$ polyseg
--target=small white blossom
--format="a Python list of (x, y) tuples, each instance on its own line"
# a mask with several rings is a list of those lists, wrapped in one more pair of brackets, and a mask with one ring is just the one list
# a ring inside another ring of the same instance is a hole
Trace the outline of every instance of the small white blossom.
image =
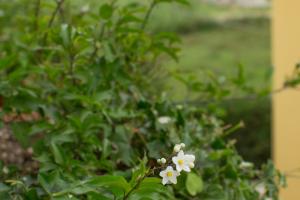
[(161, 124), (167, 124), (171, 122), (171, 118), (167, 116), (162, 116), (158, 118), (158, 122)]
[(181, 145), (180, 144), (176, 144), (174, 147), (174, 152), (178, 153), (181, 149)]
[(161, 159), (157, 159), (157, 163), (161, 164), (159, 163), (161, 163)]
[(166, 163), (166, 159), (165, 158), (161, 158), (160, 160), (162, 164), (165, 164)]
[(84, 5), (81, 9), (81, 12), (85, 13), (89, 12), (90, 8), (91, 7), (87, 4), (88, 5)]
[(163, 185), (170, 184), (177, 184), (177, 176), (181, 175), (180, 174), (178, 171), (174, 170), (172, 166), (168, 166), (165, 170), (161, 171), (159, 175), (164, 179), (162, 179), (162, 183)]
[(243, 169), (252, 168), (253, 167), (253, 163), (249, 162), (240, 162), (242, 163), (238, 166)]
[(184, 153), (181, 149), (177, 155), (172, 158), (173, 163), (176, 165), (176, 170), (179, 172), (184, 171), (189, 172), (192, 170), (190, 169), (194, 167), (195, 156), (194, 155), (184, 154)]
[(9, 169), (7, 167), (3, 167), (2, 171), (4, 174), (8, 174), (9, 173)]

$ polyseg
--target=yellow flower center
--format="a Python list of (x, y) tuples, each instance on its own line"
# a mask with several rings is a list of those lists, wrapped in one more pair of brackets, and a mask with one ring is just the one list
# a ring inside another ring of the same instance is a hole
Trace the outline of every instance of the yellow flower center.
[(169, 171), (168, 173), (167, 171), (167, 175), (166, 173), (167, 177), (172, 177), (173, 173)]
[(184, 161), (182, 160), (178, 160), (178, 164), (181, 165), (185, 164), (184, 163)]

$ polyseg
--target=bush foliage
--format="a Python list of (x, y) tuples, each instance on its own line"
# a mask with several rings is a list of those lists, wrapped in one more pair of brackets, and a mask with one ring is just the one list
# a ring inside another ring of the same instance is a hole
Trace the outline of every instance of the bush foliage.
[[(15, 137), (25, 146), (32, 146), (34, 150), (34, 158), (39, 164), (39, 169), (31, 174), (23, 174), (22, 169), (1, 164), (0, 199), (24, 199), (28, 200), (45, 199), (57, 200), (66, 199), (132, 199), (166, 199), (237, 200), (278, 199), (278, 187), (285, 180), (270, 161), (259, 169), (244, 161), (235, 149), (234, 142), (226, 139), (229, 134), (241, 126), (228, 126), (218, 118), (219, 107), (209, 106), (193, 106), (186, 104), (179, 105), (168, 100), (161, 89), (153, 84), (151, 74), (160, 63), (161, 58), (167, 56), (176, 60), (178, 51), (179, 38), (171, 33), (152, 33), (147, 30), (147, 24), (152, 11), (162, 3), (174, 3), (187, 4), (186, 0), (153, 0), (150, 4), (138, 1), (126, 4), (120, 4), (114, 0), (100, 3), (92, 1), (89, 8), (79, 1), (58, 0), (54, 1), (13, 0), (9, 2), (0, 2), (1, 14), (0, 45), (0, 96), (3, 102), (1, 116), (35, 113), (39, 117), (30, 121), (11, 121), (9, 125), (12, 129)], [(196, 164), (193, 172), (188, 174), (182, 173), (175, 186), (163, 186), (158, 175), (156, 159), (170, 155), (174, 144), (184, 142), (196, 157)], [(201, 90), (205, 101), (222, 98), (228, 94), (228, 88), (211, 74), (209, 81), (195, 82), (187, 79), (183, 80), (190, 86)], [(241, 73), (231, 83), (245, 88), (244, 79)], [(256, 185), (263, 185), (265, 192), (259, 193), (256, 189)], [(167, 122), (162, 122), (162, 117), (168, 118)]]

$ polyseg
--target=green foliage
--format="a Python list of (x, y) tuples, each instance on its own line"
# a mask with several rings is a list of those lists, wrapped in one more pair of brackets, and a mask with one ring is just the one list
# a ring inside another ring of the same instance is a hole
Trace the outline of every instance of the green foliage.
[(197, 194), (202, 192), (203, 188), (203, 182), (201, 178), (197, 175), (193, 173), (191, 173), (187, 175), (186, 186), (187, 190), (190, 195), (195, 196)]
[[(186, 0), (154, 0), (148, 7), (138, 2), (119, 6), (118, 1), (108, 1), (88, 11), (76, 1), (41, 1), (17, 0), (13, 2), (0, 2), (1, 8), (5, 9), (4, 17), (0, 18), (0, 39), (2, 43), (0, 58), (0, 96), (5, 100), (0, 115), (37, 112), (40, 116), (36, 121), (15, 122), (11, 125), (16, 136), (22, 144), (34, 147), (34, 155), (40, 166), (37, 174), (22, 174), (20, 169), (15, 171), (7, 166), (1, 165), (0, 199), (89, 199), (131, 199), (196, 199), (207, 200), (258, 199), (258, 194), (254, 186), (259, 182), (266, 184), (267, 192), (264, 196), (277, 199), (280, 173), (276, 171), (271, 163), (261, 170), (241, 167), (244, 161), (235, 149), (234, 144), (225, 138), (236, 128), (229, 128), (218, 118), (217, 107), (207, 107), (184, 105), (176, 105), (155, 88), (151, 82), (150, 74), (160, 62), (162, 56), (168, 56), (173, 59), (177, 59), (179, 38), (169, 33), (149, 33), (146, 27), (153, 8), (163, 2), (174, 2), (186, 4)], [(156, 171), (151, 170), (156, 164), (156, 159), (170, 154), (169, 149), (181, 141), (187, 144), (196, 156), (196, 165), (193, 173), (186, 176), (174, 187), (162, 185)], [(188, 80), (178, 76), (195, 90), (207, 95), (205, 100), (225, 98), (229, 92), (212, 73), (208, 82)], [(238, 78), (231, 81), (233, 85), (242, 85), (242, 89), (246, 89), (241, 68)], [(159, 122), (161, 116), (168, 116), (171, 120), (166, 124)]]

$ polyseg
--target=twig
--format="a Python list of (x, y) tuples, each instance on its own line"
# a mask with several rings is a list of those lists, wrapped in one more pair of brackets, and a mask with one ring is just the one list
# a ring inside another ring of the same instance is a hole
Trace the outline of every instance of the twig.
[(98, 39), (94, 38), (94, 49), (89, 59), (90, 62), (92, 62), (92, 60), (96, 57), (98, 50), (99, 47), (98, 46), (97, 41), (99, 40), (101, 41), (103, 37), (104, 36), (106, 23), (103, 23), (101, 27), (101, 30), (100, 35)]
[(36, 0), (35, 10), (34, 17), (35, 18), (34, 21), (34, 28), (36, 32), (39, 30), (39, 18), (40, 12), (41, 0)]
[(141, 178), (139, 178), (137, 182), (134, 186), (134, 187), (131, 188), (131, 191), (130, 189), (124, 197), (123, 200), (127, 200), (134, 190), (136, 190), (140, 185), (144, 179), (152, 173), (152, 170), (148, 170), (148, 172), (144, 174)]
[(61, 8), (62, 4), (63, 6), (64, 0), (57, 0), (56, 3), (57, 1), (57, 5), (53, 13), (52, 14), (52, 15), (48, 23), (48, 28), (51, 28), (53, 24), (55, 18), (58, 12)]
[(73, 54), (71, 51), (69, 54), (69, 74), (71, 77), (73, 84), (76, 84), (76, 82), (74, 78), (74, 59), (75, 59)]
[[(57, 3), (55, 10), (54, 10), (48, 23), (48, 28), (49, 30), (52, 26), (56, 16), (61, 8), (62, 4), (63, 6), (64, 0), (56, 0), (56, 5)], [(47, 31), (44, 36), (42, 44), (43, 42), (43, 44), (47, 41), (48, 35), (48, 31)]]
[(155, 0), (153, 0), (150, 6), (150, 7), (147, 12), (143, 21), (142, 26), (141, 24), (141, 29), (144, 30), (148, 22), (150, 16), (154, 8), (157, 3), (157, 1)]

